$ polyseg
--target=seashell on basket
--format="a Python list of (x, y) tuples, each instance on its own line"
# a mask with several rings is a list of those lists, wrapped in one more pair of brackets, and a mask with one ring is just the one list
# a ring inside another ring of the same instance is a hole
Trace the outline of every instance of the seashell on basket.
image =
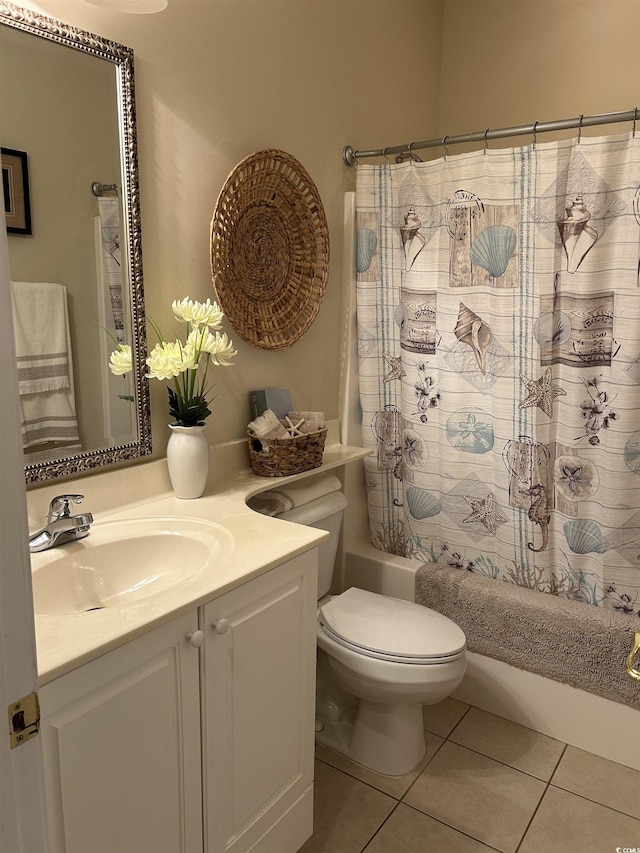
[(250, 462), (253, 473), (259, 476), (272, 477), (283, 477), (299, 473), (319, 467), (322, 463), (327, 430), (326, 426), (317, 431), (289, 438), (262, 438), (248, 432), (248, 442)]

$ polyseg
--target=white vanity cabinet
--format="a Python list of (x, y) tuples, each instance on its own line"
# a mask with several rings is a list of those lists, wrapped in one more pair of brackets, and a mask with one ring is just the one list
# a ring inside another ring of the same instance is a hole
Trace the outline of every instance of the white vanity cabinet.
[(109, 652), (40, 688), (41, 722), (45, 768), (45, 784), (52, 853), (194, 853), (202, 849), (199, 686), (199, 653), (187, 637), (197, 629), (197, 609), (191, 611)]
[(43, 686), (40, 691), (46, 786), (53, 853), (295, 853), (312, 832), (316, 613), (316, 551), (312, 549), (188, 613), (181, 615)]
[(313, 788), (317, 579), (315, 550), (295, 558), (207, 604), (201, 612), (205, 640), (202, 649), (203, 685), (203, 779), (205, 852), (213, 853), (250, 851), (254, 853), (295, 853), (313, 831)]

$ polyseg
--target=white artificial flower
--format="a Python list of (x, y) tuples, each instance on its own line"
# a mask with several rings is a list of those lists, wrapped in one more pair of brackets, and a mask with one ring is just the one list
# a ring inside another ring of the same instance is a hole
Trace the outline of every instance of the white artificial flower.
[(228, 366), (231, 364), (231, 360), (237, 353), (233, 346), (232, 342), (228, 340), (226, 333), (215, 332), (215, 334), (211, 333), (207, 327), (192, 330), (187, 339), (187, 344), (193, 347), (197, 354), (204, 353), (210, 354), (213, 365)]
[(215, 336), (210, 332), (207, 326), (193, 328), (186, 339), (186, 346), (192, 346), (197, 355), (203, 352), (208, 352), (209, 339), (215, 340)]
[(111, 353), (109, 367), (114, 375), (123, 375), (133, 370), (131, 346), (120, 344), (117, 349)]
[(181, 301), (173, 300), (172, 307), (175, 316), (182, 321), (191, 323), (192, 329), (197, 329), (199, 326), (204, 325), (215, 329), (220, 328), (224, 315), (218, 304), (207, 299), (206, 303), (199, 303), (186, 297)]
[(191, 344), (183, 345), (178, 341), (173, 342), (163, 342), (156, 344), (146, 361), (149, 371), (146, 378), (169, 379), (179, 375), (190, 369), (196, 369), (195, 352)]
[[(150, 323), (160, 342), (155, 346), (146, 359), (147, 368), (146, 379), (173, 380), (169, 393), (169, 410), (176, 423), (185, 426), (193, 426), (203, 422), (211, 412), (206, 398), (214, 386), (208, 386), (207, 371), (208, 365), (229, 366), (237, 353), (227, 335), (216, 330), (222, 328), (223, 312), (218, 304), (209, 299), (203, 304), (185, 297), (182, 301), (174, 301), (171, 306), (175, 317), (190, 327), (186, 341), (177, 340), (170, 342), (165, 341), (159, 327), (149, 318)], [(118, 344), (118, 349), (111, 354), (109, 367), (115, 375), (123, 374), (132, 370), (131, 347)], [(203, 368), (195, 373), (202, 357)]]
[(216, 331), (215, 340), (215, 344), (207, 351), (211, 354), (211, 359), (214, 365), (225, 366), (231, 366), (231, 359), (238, 353), (233, 347), (232, 341), (229, 340), (226, 333), (221, 334)]

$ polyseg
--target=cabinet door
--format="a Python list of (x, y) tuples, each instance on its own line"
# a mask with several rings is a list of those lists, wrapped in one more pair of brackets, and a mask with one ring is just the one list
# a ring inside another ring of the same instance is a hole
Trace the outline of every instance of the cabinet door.
[(186, 636), (197, 628), (197, 614), (194, 610), (96, 659), (44, 686), (40, 692), (48, 815), (53, 853), (194, 853), (202, 850), (198, 649), (192, 646)]
[(207, 604), (203, 610), (205, 639), (203, 659), (203, 698), (205, 850), (212, 853), (249, 851), (260, 853), (294, 853), (312, 833), (316, 619), (316, 550), (290, 561)]

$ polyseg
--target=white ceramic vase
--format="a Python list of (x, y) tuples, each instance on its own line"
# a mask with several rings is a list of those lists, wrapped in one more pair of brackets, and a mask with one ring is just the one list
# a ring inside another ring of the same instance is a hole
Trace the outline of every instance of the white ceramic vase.
[(182, 499), (191, 499), (198, 498), (203, 494), (206, 484), (209, 467), (209, 447), (207, 439), (204, 433), (205, 425), (187, 426), (169, 424), (171, 432), (167, 446), (167, 460), (170, 479), (176, 497)]

